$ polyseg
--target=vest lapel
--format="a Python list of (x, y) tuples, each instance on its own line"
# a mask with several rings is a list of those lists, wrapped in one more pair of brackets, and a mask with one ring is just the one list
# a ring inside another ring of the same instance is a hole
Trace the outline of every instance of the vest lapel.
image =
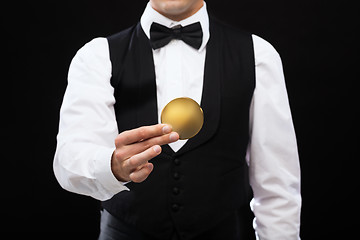
[(137, 63), (139, 67), (138, 72), (139, 75), (138, 96), (139, 105), (137, 113), (137, 120), (138, 126), (144, 126), (153, 125), (158, 123), (157, 108), (157, 95), (154, 65), (152, 51), (149, 41), (139, 23), (136, 29), (136, 34), (138, 38), (137, 46), (133, 46), (135, 49), (137, 58)]

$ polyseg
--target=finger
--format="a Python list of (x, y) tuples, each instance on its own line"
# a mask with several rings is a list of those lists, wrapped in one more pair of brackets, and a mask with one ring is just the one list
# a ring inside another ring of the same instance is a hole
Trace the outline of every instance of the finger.
[(170, 132), (172, 133), (160, 136), (145, 140), (145, 141), (134, 144), (135, 145), (136, 145), (139, 147), (140, 151), (143, 151), (155, 145), (163, 145), (171, 143), (177, 141), (179, 138), (179, 134), (175, 132)]
[(131, 173), (129, 176), (131, 180), (132, 181), (138, 183), (144, 181), (149, 175), (152, 172), (153, 168), (153, 164), (151, 163), (147, 163), (140, 169)]
[(135, 155), (134, 155), (127, 160), (126, 165), (130, 172), (134, 171), (143, 165), (149, 163), (147, 162), (161, 153), (161, 147), (158, 145), (156, 145), (152, 147)]
[(116, 146), (123, 145), (127, 145), (138, 142), (143, 141), (147, 139), (162, 135), (167, 134), (171, 132), (171, 128), (169, 125), (163, 124), (156, 124), (158, 125), (146, 126), (137, 128), (120, 133), (115, 141)]
[(153, 147), (157, 145), (163, 145), (171, 143), (176, 141), (180, 138), (179, 137), (178, 133), (174, 132), (170, 132), (172, 133), (156, 137), (140, 142), (125, 146), (124, 145), (122, 150), (124, 154), (124, 158), (129, 158), (133, 156), (141, 153), (152, 147)]

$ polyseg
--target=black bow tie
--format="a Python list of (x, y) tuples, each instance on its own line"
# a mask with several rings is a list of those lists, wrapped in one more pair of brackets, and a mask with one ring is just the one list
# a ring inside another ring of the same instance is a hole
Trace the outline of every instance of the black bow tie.
[(191, 46), (196, 49), (199, 49), (202, 43), (203, 32), (201, 28), (200, 21), (183, 27), (179, 25), (172, 28), (168, 28), (164, 26), (157, 23), (153, 22), (150, 29), (150, 44), (153, 49), (157, 49), (162, 47), (166, 45), (173, 39), (178, 39), (183, 41), (187, 44)]

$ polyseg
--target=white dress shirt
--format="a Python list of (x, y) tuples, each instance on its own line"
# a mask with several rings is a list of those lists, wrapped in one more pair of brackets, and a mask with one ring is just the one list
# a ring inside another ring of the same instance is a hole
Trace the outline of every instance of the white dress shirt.
[[(255, 58), (256, 86), (250, 108), (250, 141), (247, 154), (250, 181), (254, 194), (251, 207), (255, 215), (254, 226), (258, 239), (269, 239), (280, 240), (299, 239), (301, 198), (300, 191), (300, 171), (296, 139), (285, 84), (281, 60), (277, 52), (268, 42), (257, 36), (253, 35)], [(114, 109), (115, 99), (113, 94), (114, 90), (110, 83), (111, 67), (107, 38), (96, 38), (86, 44), (77, 52), (70, 65), (68, 76), (68, 84), (64, 97), (60, 113), (59, 132), (57, 138), (57, 147), (54, 159), (54, 169), (55, 175), (61, 186), (69, 191), (90, 196), (100, 200), (107, 200), (122, 190), (130, 190), (116, 179), (111, 170), (111, 157), (115, 148), (114, 140), (118, 133)], [(180, 24), (184, 26), (199, 21), (203, 31), (203, 43), (198, 51), (179, 40), (173, 40), (164, 47), (153, 51), (156, 79), (159, 117), (163, 107), (172, 99), (184, 96), (189, 97), (200, 103), (202, 92), (206, 45), (210, 37), (208, 15), (205, 4), (197, 13), (186, 19), (179, 22), (173, 21), (154, 11), (148, 2), (140, 22), (142, 27), (148, 38), (151, 22), (157, 22), (168, 27)], [(176, 151), (182, 147), (186, 140), (182, 140), (169, 145)]]

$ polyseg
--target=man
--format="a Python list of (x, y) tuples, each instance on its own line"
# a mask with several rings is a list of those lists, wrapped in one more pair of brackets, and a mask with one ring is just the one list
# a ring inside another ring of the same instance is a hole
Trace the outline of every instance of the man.
[[(257, 239), (299, 239), (301, 197), (300, 192), (300, 173), (296, 142), (287, 96), (280, 57), (271, 45), (261, 38), (227, 26), (208, 16), (205, 2), (201, 0), (150, 0), (138, 24), (111, 37), (94, 39), (79, 50), (69, 68), (68, 85), (61, 110), (57, 149), (54, 160), (54, 172), (61, 186), (70, 191), (90, 196), (103, 201), (100, 239), (241, 239), (246, 225), (241, 209), (249, 203), (249, 181), (253, 191), (251, 206), (255, 215), (254, 224)], [(200, 133), (190, 140), (179, 140), (179, 135), (167, 125), (158, 123), (162, 108), (173, 98), (188, 96), (201, 104), (204, 112), (204, 125)]]

